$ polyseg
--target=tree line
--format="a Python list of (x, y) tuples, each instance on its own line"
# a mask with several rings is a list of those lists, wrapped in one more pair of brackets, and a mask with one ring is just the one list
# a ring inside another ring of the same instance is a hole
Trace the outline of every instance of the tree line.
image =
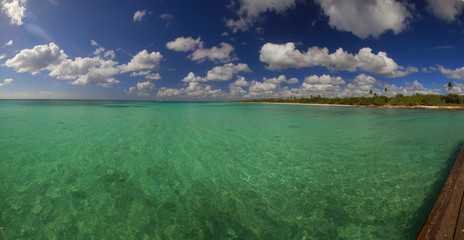
[(369, 105), (382, 106), (386, 105), (403, 106), (415, 106), (419, 105), (432, 106), (436, 106), (459, 105), (464, 104), (464, 96), (455, 94), (441, 95), (426, 94), (428, 95), (417, 94), (410, 96), (405, 96), (401, 94), (397, 94), (395, 97), (379, 96), (366, 97), (334, 98), (325, 98), (318, 96), (311, 96), (308, 98), (301, 97), (301, 98), (292, 97), (288, 98), (279, 98), (257, 99), (246, 100), (243, 102), (265, 102), (288, 103), (303, 103), (326, 104), (358, 105)]

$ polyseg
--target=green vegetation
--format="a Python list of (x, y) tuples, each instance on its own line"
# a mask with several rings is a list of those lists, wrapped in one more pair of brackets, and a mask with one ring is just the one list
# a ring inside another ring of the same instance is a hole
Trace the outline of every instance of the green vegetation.
[(448, 91), (451, 91), (453, 87), (453, 85), (450, 81), (447, 85)]
[[(288, 103), (302, 103), (325, 104), (359, 105), (368, 106), (415, 106), (419, 105), (432, 106), (464, 106), (464, 96), (449, 93), (447, 96), (441, 95), (435, 95), (429, 94), (427, 95), (417, 94), (410, 96), (403, 96), (402, 94), (398, 94), (394, 97), (378, 96), (375, 92), (372, 97), (333, 98), (323, 98), (319, 96), (310, 96), (310, 98), (298, 98), (292, 97), (287, 99), (281, 98), (259, 99), (246, 100), (245, 102), (265, 102)], [(389, 90), (385, 89), (386, 93)]]

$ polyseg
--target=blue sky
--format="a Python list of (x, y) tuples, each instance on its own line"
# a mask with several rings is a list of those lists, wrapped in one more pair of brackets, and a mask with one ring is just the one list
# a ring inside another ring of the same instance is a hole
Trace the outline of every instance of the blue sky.
[(447, 94), (446, 83), (453, 82), (453, 93), (464, 94), (464, 19), (463, 15), (464, 1), (450, 0), (398, 1), (394, 0), (283, 0), (125, 1), (103, 0), (96, 1), (44, 0), (0, 0), (0, 99), (21, 98), (108, 99), (213, 101), (276, 97), (308, 97), (312, 95), (336, 97), (369, 96), (369, 90), (385, 95), (422, 93)]

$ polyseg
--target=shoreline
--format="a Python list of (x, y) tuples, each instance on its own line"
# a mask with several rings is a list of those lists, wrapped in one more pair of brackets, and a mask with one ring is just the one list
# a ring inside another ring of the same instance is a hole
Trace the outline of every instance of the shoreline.
[(383, 108), (404, 109), (416, 109), (437, 110), (464, 110), (464, 106), (439, 106), (417, 105), (412, 106), (400, 105), (385, 105), (381, 106), (373, 105), (354, 105), (334, 104), (330, 104), (308, 103), (298, 103), (278, 102), (239, 102), (242, 103), (254, 103), (275, 104), (279, 104), (300, 105), (305, 105), (324, 106), (328, 106), (349, 107), (354, 107), (375, 108)]

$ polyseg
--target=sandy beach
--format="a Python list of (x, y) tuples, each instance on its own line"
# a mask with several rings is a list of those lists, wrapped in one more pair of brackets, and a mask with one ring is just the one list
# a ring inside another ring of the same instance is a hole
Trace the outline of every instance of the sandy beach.
[(406, 109), (422, 109), (441, 110), (464, 110), (464, 106), (438, 106), (416, 105), (412, 106), (398, 105), (386, 105), (382, 106), (372, 105), (355, 105), (333, 104), (329, 104), (307, 103), (296, 103), (276, 102), (241, 102), (244, 103), (255, 103), (276, 104), (283, 104), (302, 105), (306, 105), (325, 106), (329, 106), (350, 107), (360, 107), (381, 108), (385, 108)]

